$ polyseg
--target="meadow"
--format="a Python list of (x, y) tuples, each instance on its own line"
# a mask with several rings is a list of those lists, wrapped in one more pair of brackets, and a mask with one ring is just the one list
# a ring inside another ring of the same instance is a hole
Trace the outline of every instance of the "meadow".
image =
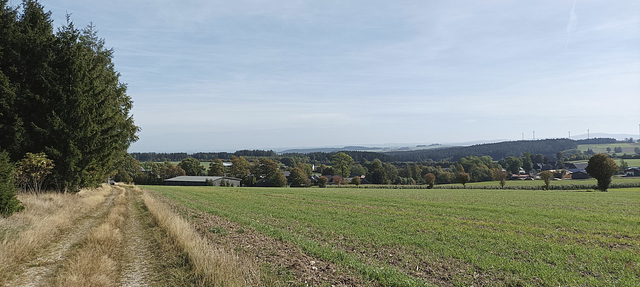
[(293, 242), (307, 254), (336, 264), (373, 285), (390, 286), (468, 286), (472, 285), (603, 286), (637, 286), (640, 276), (640, 188), (612, 189), (608, 192), (576, 192), (554, 191), (441, 189), (427, 190), (400, 190), (292, 188), (242, 188), (146, 186), (182, 206), (222, 217), (281, 241)]
[(610, 143), (608, 144), (590, 144), (578, 145), (578, 149), (584, 152), (590, 149), (597, 153), (607, 153), (607, 148), (610, 148), (612, 154), (615, 147), (621, 147), (623, 152), (618, 154), (635, 154), (635, 148), (640, 147), (640, 143)]

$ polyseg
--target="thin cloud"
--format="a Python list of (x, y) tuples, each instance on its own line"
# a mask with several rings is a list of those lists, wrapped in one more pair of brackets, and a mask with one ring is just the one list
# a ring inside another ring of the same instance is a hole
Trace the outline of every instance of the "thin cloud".
[(569, 13), (569, 18), (568, 23), (566, 28), (567, 34), (567, 38), (565, 47), (565, 51), (567, 49), (569, 45), (570, 39), (572, 33), (575, 29), (577, 25), (578, 17), (575, 11), (577, 0), (574, 0), (574, 2), (571, 9)]

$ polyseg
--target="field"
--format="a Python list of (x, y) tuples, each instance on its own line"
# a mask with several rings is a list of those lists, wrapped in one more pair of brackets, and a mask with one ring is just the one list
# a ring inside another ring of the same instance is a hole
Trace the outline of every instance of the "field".
[[(261, 263), (264, 271), (276, 277), (275, 282), (285, 282), (302, 274), (327, 274), (326, 269), (342, 275), (336, 277), (317, 277), (326, 285), (436, 286), (530, 285), (549, 286), (636, 286), (640, 279), (640, 188), (613, 189), (606, 193), (598, 192), (525, 191), (517, 190), (370, 190), (360, 189), (234, 188), (146, 186), (183, 207), (182, 214), (214, 241), (232, 245), (239, 254), (252, 255), (261, 260), (274, 260), (280, 256), (273, 244), (293, 244), (306, 259), (287, 263)], [(233, 242), (259, 235), (272, 239), (239, 244)], [(266, 247), (259, 242), (271, 242)]]
[[(561, 186), (565, 185), (570, 186), (574, 185), (585, 186), (594, 186), (597, 184), (597, 180), (593, 178), (589, 179), (576, 179), (554, 180), (549, 181), (551, 186)], [(514, 186), (528, 187), (543, 186), (545, 181), (540, 180), (507, 180), (505, 186), (507, 188)], [(640, 183), (640, 177), (624, 177), (616, 176), (612, 178), (612, 184)], [(481, 182), (467, 183), (466, 187), (494, 187), (499, 188), (499, 181), (489, 181), (487, 182)], [(453, 184), (447, 184), (439, 185), (437, 186), (450, 187), (463, 187), (458, 183)]]
[(578, 145), (578, 149), (584, 152), (590, 149), (597, 153), (607, 153), (607, 148), (611, 148), (611, 153), (613, 153), (615, 147), (621, 147), (623, 152), (618, 154), (635, 154), (635, 147), (640, 147), (640, 143), (611, 143), (609, 144), (592, 144)]

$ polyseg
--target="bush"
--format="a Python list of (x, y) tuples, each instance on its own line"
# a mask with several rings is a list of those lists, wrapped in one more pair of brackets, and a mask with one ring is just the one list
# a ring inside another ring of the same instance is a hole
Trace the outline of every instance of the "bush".
[(322, 176), (318, 178), (318, 184), (320, 188), (325, 188), (327, 186), (328, 178), (323, 176)]
[(22, 206), (20, 201), (16, 198), (15, 194), (16, 188), (13, 181), (13, 167), (9, 160), (8, 154), (4, 151), (0, 153), (0, 214), (5, 217), (21, 210), (25, 208)]

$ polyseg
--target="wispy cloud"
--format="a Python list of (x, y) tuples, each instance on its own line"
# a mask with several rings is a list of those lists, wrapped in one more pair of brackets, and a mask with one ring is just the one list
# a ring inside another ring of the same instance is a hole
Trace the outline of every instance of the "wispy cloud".
[(566, 29), (567, 34), (566, 36), (566, 40), (565, 51), (568, 47), (570, 42), (570, 38), (572, 33), (575, 29), (577, 25), (578, 17), (575, 11), (577, 0), (574, 0), (572, 7), (569, 13), (569, 18), (568, 23)]

